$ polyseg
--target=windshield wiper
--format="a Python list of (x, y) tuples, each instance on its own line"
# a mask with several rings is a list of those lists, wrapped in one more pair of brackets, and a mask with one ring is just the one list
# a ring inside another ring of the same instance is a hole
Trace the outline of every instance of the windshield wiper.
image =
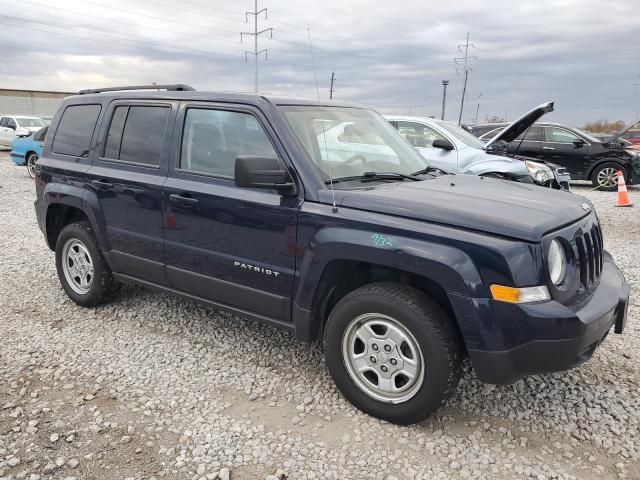
[[(356, 180), (363, 182), (379, 180), (398, 179), (406, 179), (414, 181), (419, 181), (419, 179), (412, 175), (408, 175), (396, 172), (381, 172), (369, 171), (359, 175), (341, 177), (333, 179), (333, 184), (334, 183)], [(332, 183), (332, 180), (327, 180), (324, 184), (328, 184)]]
[(440, 168), (431, 166), (428, 166), (423, 169), (415, 172), (411, 174), (411, 175), (415, 177), (416, 176), (433, 173), (438, 173), (443, 175), (452, 174), (452, 173), (446, 171)]

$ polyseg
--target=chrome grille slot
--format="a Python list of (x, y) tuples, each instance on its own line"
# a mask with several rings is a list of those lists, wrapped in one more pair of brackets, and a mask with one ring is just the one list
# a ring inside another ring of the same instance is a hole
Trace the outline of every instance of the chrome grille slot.
[(583, 286), (587, 286), (587, 255), (582, 237), (577, 237), (575, 240), (576, 246), (578, 253), (578, 258), (580, 273), (580, 282)]

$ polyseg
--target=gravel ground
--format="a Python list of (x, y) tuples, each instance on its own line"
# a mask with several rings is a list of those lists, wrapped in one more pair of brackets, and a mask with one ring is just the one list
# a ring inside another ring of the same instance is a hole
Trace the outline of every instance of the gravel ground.
[[(0, 156), (0, 479), (209, 479), (218, 478), (245, 479), (313, 479), (552, 478), (569, 479), (640, 478), (640, 380), (639, 295), (633, 290), (626, 335), (609, 337), (590, 362), (571, 372), (531, 377), (510, 386), (498, 387), (479, 383), (468, 367), (455, 397), (433, 418), (413, 427), (397, 427), (358, 412), (337, 392), (329, 376), (319, 346), (299, 343), (284, 332), (208, 308), (136, 287), (124, 287), (114, 302), (96, 309), (82, 309), (71, 302), (62, 291), (54, 269), (54, 254), (47, 249), (36, 223), (33, 206), (34, 186), (23, 168)], [(604, 226), (605, 244), (633, 285), (640, 282), (640, 216), (637, 209), (613, 209), (615, 195), (582, 187), (574, 189), (594, 201)], [(640, 192), (631, 194), (640, 205)]]

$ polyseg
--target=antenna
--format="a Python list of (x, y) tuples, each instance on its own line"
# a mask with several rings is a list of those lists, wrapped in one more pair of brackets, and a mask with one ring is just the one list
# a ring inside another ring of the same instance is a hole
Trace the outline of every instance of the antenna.
[[(323, 118), (320, 118), (322, 126), (322, 130), (325, 154), (327, 160), (327, 164), (329, 172), (330, 182), (330, 187), (332, 198), (332, 212), (337, 214), (338, 210), (335, 199), (335, 195), (333, 183), (333, 179), (330, 162), (328, 158), (328, 152), (324, 122)], [(319, 107), (321, 103), (318, 85), (317, 74), (313, 49), (311, 39), (310, 28), (307, 28), (308, 35), (309, 47), (312, 59), (312, 63), (314, 74), (315, 86), (317, 97)]]

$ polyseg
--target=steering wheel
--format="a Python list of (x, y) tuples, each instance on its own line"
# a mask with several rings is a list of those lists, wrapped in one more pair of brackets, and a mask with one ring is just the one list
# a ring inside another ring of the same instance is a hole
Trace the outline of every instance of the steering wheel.
[(351, 165), (355, 163), (356, 163), (359, 159), (362, 164), (367, 164), (366, 159), (363, 155), (359, 154), (356, 154), (348, 158), (344, 163), (346, 165)]

